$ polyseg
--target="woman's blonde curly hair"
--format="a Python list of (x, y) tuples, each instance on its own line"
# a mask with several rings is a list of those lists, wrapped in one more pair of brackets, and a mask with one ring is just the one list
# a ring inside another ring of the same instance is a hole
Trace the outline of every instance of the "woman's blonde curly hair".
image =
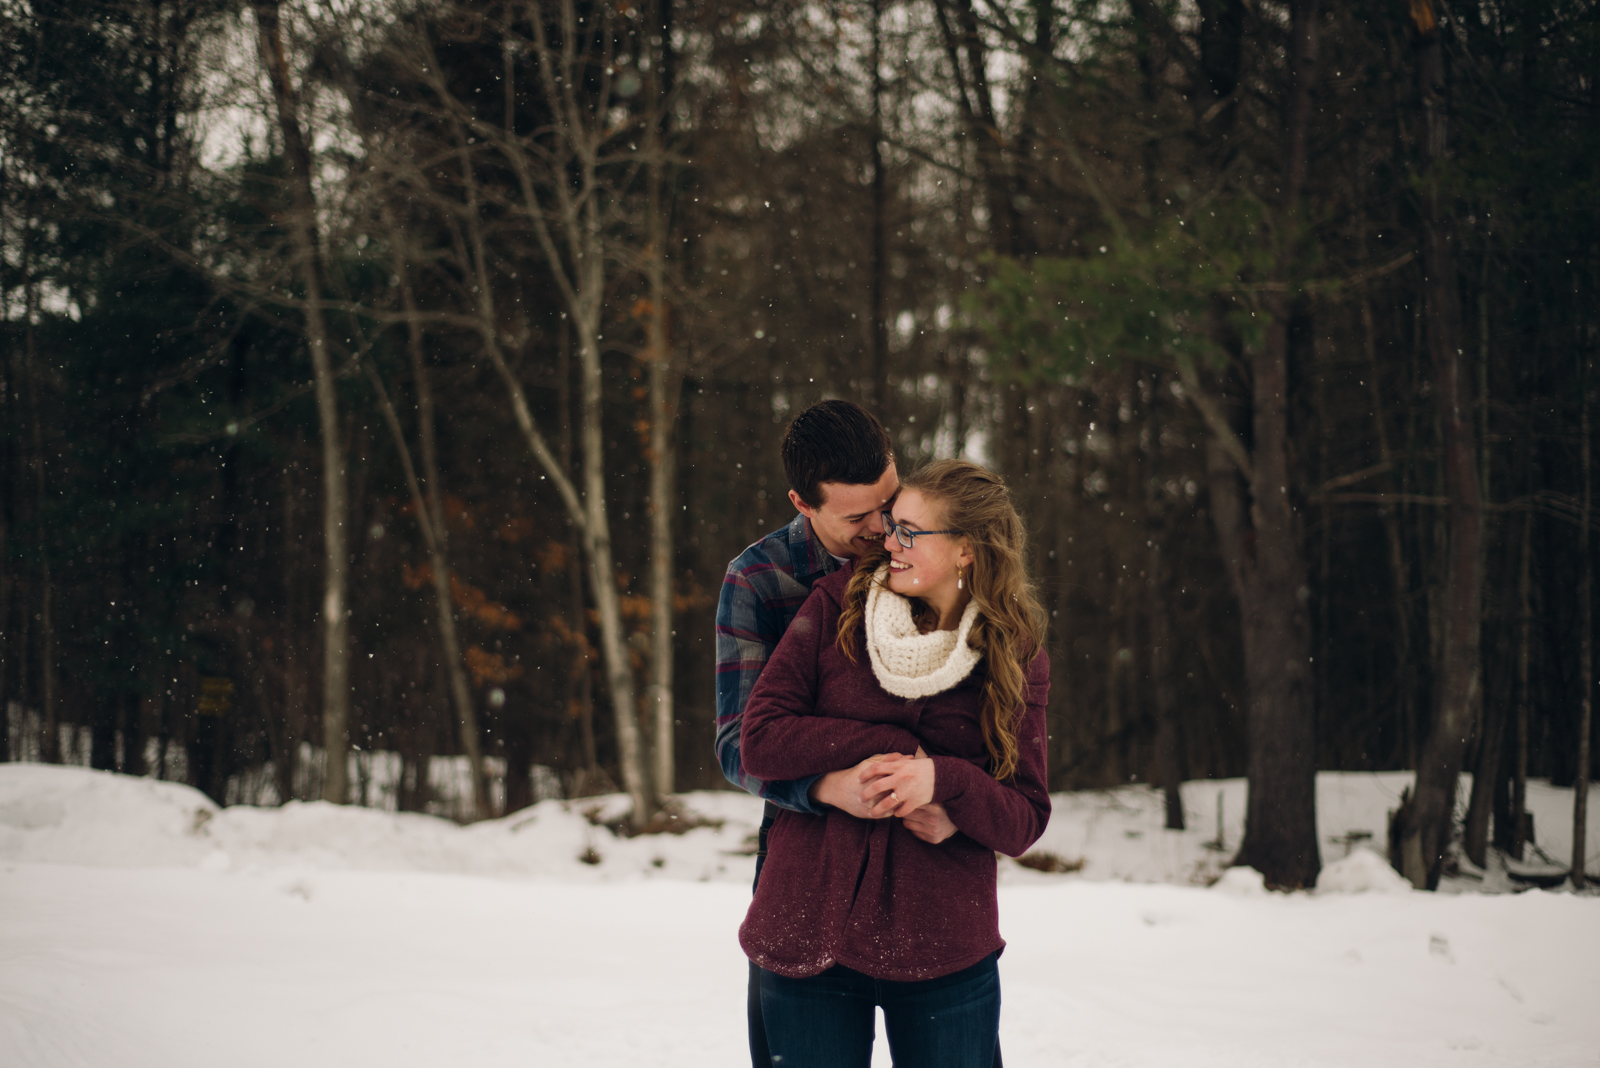
[[(915, 489), (944, 514), (933, 526), (958, 530), (974, 556), (965, 581), (979, 610), (967, 642), (984, 656), (986, 671), (981, 724), (995, 779), (1004, 780), (1014, 775), (1018, 761), (1016, 726), (1027, 697), (1026, 667), (1043, 647), (1047, 623), (1025, 565), (1025, 530), (1002, 477), (974, 463), (954, 459), (935, 461), (901, 479), (901, 489)], [(869, 587), (879, 569), (891, 557), (887, 547), (877, 547), (862, 555), (846, 590), (838, 634), (839, 648), (854, 662), (853, 635), (862, 622)], [(912, 598), (914, 615), (925, 630), (937, 625), (937, 614), (918, 598)]]

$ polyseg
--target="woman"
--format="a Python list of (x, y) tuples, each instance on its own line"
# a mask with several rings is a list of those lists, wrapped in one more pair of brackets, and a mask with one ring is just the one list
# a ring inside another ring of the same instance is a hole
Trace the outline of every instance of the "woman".
[[(938, 461), (906, 479), (885, 524), (885, 545), (817, 584), (763, 671), (746, 706), (740, 748), (748, 772), (765, 779), (797, 779), (862, 764), (869, 820), (831, 809), (825, 817), (783, 811), (769, 834), (767, 861), (739, 939), (746, 953), (761, 969), (762, 1010), (774, 1064), (789, 1068), (865, 1068), (870, 1062), (875, 1004), (883, 1007), (893, 1061), (909, 1068), (989, 1068), (995, 1050), (999, 1010), (996, 851), (1020, 856), (1044, 831), (1050, 808), (1045, 779), (1045, 710), (1050, 666), (1043, 648), (1044, 621), (1023, 567), (1023, 529), (1001, 479), (973, 463)], [(959, 832), (941, 841), (896, 819), (939, 804)]]

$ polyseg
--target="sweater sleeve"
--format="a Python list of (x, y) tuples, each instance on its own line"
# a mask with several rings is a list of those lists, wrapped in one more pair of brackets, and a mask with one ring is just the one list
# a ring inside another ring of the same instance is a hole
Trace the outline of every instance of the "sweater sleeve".
[(1051, 811), (1046, 774), (1047, 737), (1045, 713), (1049, 687), (1049, 655), (1041, 649), (1027, 670), (1028, 696), (1017, 730), (1018, 762), (1014, 776), (1001, 783), (982, 768), (958, 757), (935, 756), (935, 778), (934, 801), (944, 805), (952, 822), (966, 835), (990, 849), (1015, 857), (1021, 855), (1043, 834)]
[(820, 656), (827, 644), (837, 639), (838, 608), (823, 590), (814, 590), (788, 629), (756, 683), (744, 710), (740, 745), (744, 766), (751, 774), (766, 779), (796, 779), (848, 768), (871, 756), (886, 753), (914, 753), (920, 743), (911, 732), (895, 726), (819, 714), (816, 709), (820, 683)]

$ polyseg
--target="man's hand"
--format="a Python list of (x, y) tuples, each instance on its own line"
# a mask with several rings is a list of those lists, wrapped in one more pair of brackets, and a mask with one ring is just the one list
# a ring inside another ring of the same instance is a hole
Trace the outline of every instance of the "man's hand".
[(902, 820), (906, 829), (919, 839), (930, 844), (936, 845), (953, 836), (959, 830), (951, 821), (943, 805), (936, 803), (929, 803), (905, 815)]
[(822, 804), (828, 805), (856, 818), (870, 818), (871, 801), (864, 793), (863, 783), (869, 769), (877, 763), (887, 759), (905, 759), (899, 754), (873, 755), (854, 767), (827, 773), (814, 782), (809, 792), (812, 799)]

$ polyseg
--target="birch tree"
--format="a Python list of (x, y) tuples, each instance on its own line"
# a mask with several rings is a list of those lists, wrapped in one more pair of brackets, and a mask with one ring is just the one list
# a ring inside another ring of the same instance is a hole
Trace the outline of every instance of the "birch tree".
[(654, 714), (654, 787), (662, 800), (674, 791), (675, 751), (674, 709), (673, 506), (676, 495), (676, 452), (673, 439), (680, 376), (671, 359), (666, 276), (670, 205), (667, 184), (667, 139), (670, 132), (672, 81), (671, 0), (655, 0), (651, 14), (648, 83), (650, 92), (644, 130), (647, 173), (647, 233), (646, 276), (649, 307), (647, 349), (650, 407), (650, 590), (652, 630), (650, 691)]
[[(445, 9), (435, 17), (477, 27), (482, 40), (498, 40), (503, 51), (505, 112), (497, 123), (460, 96), (447, 78), (424, 25), (395, 38), (396, 60), (419, 77), (447, 145), (431, 166), (449, 168), (459, 185), (459, 199), (431, 201), (444, 211), (468, 306), (460, 322), (474, 333), (482, 357), (503, 382), (513, 418), (543, 477), (554, 486), (582, 545), (599, 626), (603, 670), (612, 700), (621, 769), (636, 828), (649, 820), (660, 798), (647, 773), (634, 676), (628, 652), (611, 532), (602, 409), (603, 343), (610, 264), (633, 259), (616, 233), (624, 195), (632, 186), (643, 159), (626, 138), (642, 134), (625, 96), (617, 92), (618, 12), (609, 7), (581, 11), (573, 0), (514, 7), (506, 18), (489, 26), (475, 11)], [(577, 479), (558, 459), (537, 421), (513, 361), (524, 343), (510, 326), (515, 291), (529, 282), (503, 272), (495, 241), (507, 233), (534, 246), (566, 313), (579, 356), (579, 469)], [(516, 77), (530, 68), (540, 114), (518, 121)], [(492, 166), (509, 175), (509, 188), (485, 180), (481, 169)], [(416, 171), (415, 188), (427, 189), (429, 176)]]

